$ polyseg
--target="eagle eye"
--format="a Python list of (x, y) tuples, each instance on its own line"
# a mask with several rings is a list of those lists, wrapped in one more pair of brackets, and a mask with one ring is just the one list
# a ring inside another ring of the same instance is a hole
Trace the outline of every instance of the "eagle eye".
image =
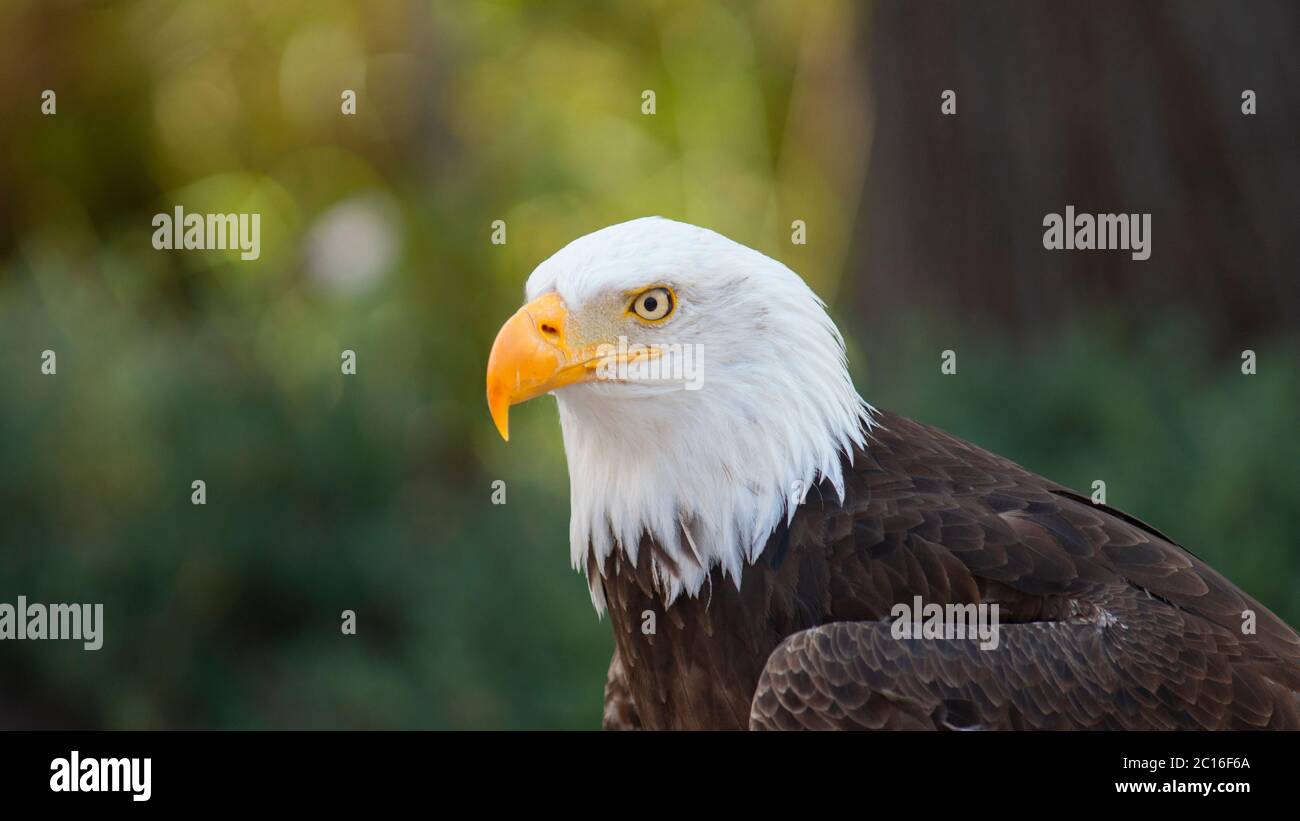
[(672, 291), (665, 287), (654, 287), (639, 294), (634, 298), (630, 307), (630, 311), (636, 314), (640, 319), (651, 322), (657, 322), (665, 319), (673, 312), (675, 305), (675, 300)]

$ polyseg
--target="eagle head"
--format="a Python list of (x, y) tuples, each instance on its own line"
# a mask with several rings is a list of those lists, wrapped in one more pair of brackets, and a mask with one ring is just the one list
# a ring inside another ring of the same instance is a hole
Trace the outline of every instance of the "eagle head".
[[(486, 399), (497, 429), (507, 440), (509, 406), (549, 393), (556, 396), (570, 477), (571, 501), (571, 558), (576, 568), (587, 570), (591, 558), (602, 577), (616, 550), (635, 567), (646, 538), (659, 549), (648, 561), (669, 605), (680, 594), (697, 595), (714, 566), (739, 585), (744, 562), (753, 562), (784, 515), (789, 518), (811, 488), (826, 479), (843, 498), (842, 460), (863, 444), (873, 411), (858, 395), (849, 376), (843, 339), (819, 298), (794, 271), (763, 254), (707, 229), (653, 216), (610, 226), (575, 240), (536, 267), (526, 282), (526, 303), (502, 327), (489, 354)], [(589, 575), (594, 604), (603, 612), (601, 586)]]

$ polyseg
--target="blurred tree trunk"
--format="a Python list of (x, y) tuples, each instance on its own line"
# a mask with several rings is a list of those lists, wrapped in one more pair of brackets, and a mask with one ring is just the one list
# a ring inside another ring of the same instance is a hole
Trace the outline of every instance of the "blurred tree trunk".
[[(1294, 49), (1300, 26), (1300, 4), (1285, 2), (1234, 4), (1205, 2), (973, 3), (885, 1), (868, 18), (875, 129), (847, 298), (864, 322), (884, 330), (889, 318), (946, 308), (996, 323), (1019, 338), (1038, 336), (1073, 317), (1109, 305), (1135, 321), (1158, 319), (1174, 305), (1195, 312), (1220, 344), (1294, 328), (1300, 297), (1300, 235), (1295, 226), (1300, 204), (1300, 64)], [(1049, 251), (1042, 248), (1043, 218), (1071, 204), (1081, 213), (1152, 213), (1151, 259), (1137, 262), (1124, 251)], [(939, 113), (944, 89), (957, 92), (956, 116)], [(1257, 93), (1257, 115), (1241, 113), (1245, 88)]]

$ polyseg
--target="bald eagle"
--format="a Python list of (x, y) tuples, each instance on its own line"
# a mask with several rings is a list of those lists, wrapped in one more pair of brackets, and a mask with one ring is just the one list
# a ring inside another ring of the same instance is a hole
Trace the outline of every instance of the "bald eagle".
[[(643, 218), (602, 229), (572, 242), (539, 265), (526, 282), (526, 304), (501, 328), (488, 358), (487, 398), (492, 418), (508, 441), (508, 407), (549, 392), (557, 398), (571, 489), (570, 559), (586, 576), (597, 613), (608, 613), (616, 645), (605, 688), (605, 728), (1136, 729), (1300, 728), (1300, 636), (1283, 621), (1167, 536), (1122, 511), (1100, 504), (961, 439), (866, 404), (850, 381), (843, 339), (818, 296), (787, 266), (714, 232), (663, 218)], [(950, 633), (971, 605), (996, 608), (997, 642)], [(914, 604), (946, 613), (934, 632), (910, 634), (898, 608)]]

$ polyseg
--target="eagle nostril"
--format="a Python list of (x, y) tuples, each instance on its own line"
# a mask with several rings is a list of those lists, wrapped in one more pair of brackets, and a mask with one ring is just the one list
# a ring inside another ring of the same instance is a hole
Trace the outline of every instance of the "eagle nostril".
[(557, 336), (559, 333), (558, 329), (549, 323), (541, 323), (540, 329), (543, 334), (550, 336)]

